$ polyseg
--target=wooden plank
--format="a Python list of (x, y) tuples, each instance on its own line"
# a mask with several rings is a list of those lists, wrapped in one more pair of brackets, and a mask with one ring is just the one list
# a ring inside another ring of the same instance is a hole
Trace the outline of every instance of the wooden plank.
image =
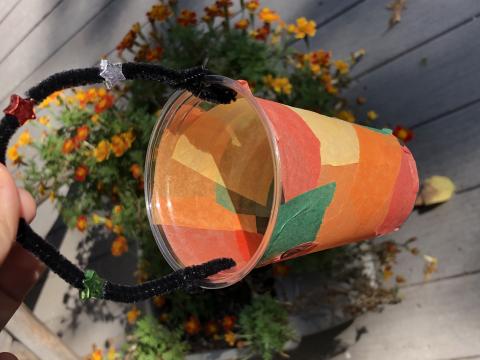
[(434, 175), (443, 175), (451, 177), (459, 191), (480, 185), (480, 148), (479, 144), (480, 134), (480, 102), (464, 109), (414, 129), (414, 138), (409, 145), (417, 162), (419, 173), (422, 178)]
[[(479, 219), (480, 209), (480, 188), (465, 193), (457, 194), (448, 202), (428, 212), (422, 214), (415, 211), (399, 231), (391, 235), (386, 235), (384, 239), (392, 238), (398, 241), (404, 241), (412, 237), (417, 237), (417, 241), (412, 246), (418, 247), (422, 253), (438, 258), (438, 271), (432, 275), (432, 280), (480, 270), (480, 223)], [(393, 270), (397, 274), (405, 276), (410, 284), (422, 282), (424, 262), (422, 257), (412, 255), (404, 252), (398, 256), (398, 261)]]
[[(357, 319), (353, 325), (337, 338), (337, 341), (343, 341), (350, 345), (347, 350), (351, 358), (357, 360), (378, 359), (401, 360), (409, 359), (418, 360), (476, 359), (480, 358), (480, 318), (478, 311), (480, 304), (480, 274), (425, 285), (403, 290), (404, 300), (400, 304), (389, 306), (382, 313), (369, 313)], [(355, 342), (356, 330), (364, 326), (369, 333), (364, 334), (359, 341)], [(347, 358), (344, 353), (332, 358), (338, 360)], [(304, 359), (313, 359), (308, 356)]]
[(6, 329), (37, 356), (41, 359), (62, 360), (74, 360), (79, 358), (54, 334), (39, 320), (30, 312), (26, 306), (22, 304), (6, 326)]
[(0, 25), (0, 34), (8, 34), (8, 36), (2, 36), (2, 45), (0, 48), (0, 65), (8, 56), (40, 23), (46, 19), (56, 6), (58, 6), (61, 0), (44, 0), (31, 2), (28, 5), (24, 4), (16, 7)]
[(316, 0), (298, 0), (294, 1), (288, 0), (264, 0), (260, 2), (262, 7), (268, 7), (279, 12), (283, 19), (288, 22), (293, 22), (300, 17), (305, 17), (316, 20), (317, 26), (322, 27), (334, 20), (348, 10), (363, 2), (365, 0), (344, 0), (340, 1), (336, 0), (324, 0), (320, 1)]
[(22, 0), (4, 0), (0, 2), (0, 24), (4, 21), (20, 2)]
[[(17, 46), (2, 63), (2, 72), (0, 72), (0, 83), (4, 84), (0, 90), (0, 98), (2, 101), (13, 92), (12, 90), (58, 50), (102, 9), (105, 5), (109, 4), (112, 0), (100, 0), (95, 2), (69, 1), (64, 1), (51, 12), (46, 21), (44, 21), (37, 26), (22, 43)], [(77, 54), (84, 49), (77, 49), (76, 54)], [(89, 44), (83, 44), (83, 47)]]
[(429, 39), (436, 37), (443, 32), (456, 26), (480, 13), (480, 2), (476, 0), (453, 1), (449, 0), (417, 0), (407, 1), (407, 9), (403, 11), (401, 22), (390, 30), (388, 24), (390, 13), (386, 8), (389, 1), (368, 0), (359, 4), (321, 29), (318, 36), (312, 40), (312, 46), (327, 49), (332, 49), (335, 57), (348, 57), (350, 52), (362, 48), (366, 49), (367, 54), (360, 64), (355, 68), (352, 74), (358, 74), (379, 64), (397, 56)]
[[(423, 46), (363, 77), (353, 84), (346, 94), (351, 100), (360, 95), (365, 96), (368, 102), (363, 109), (375, 109), (380, 115), (379, 122), (394, 125), (399, 123), (409, 126), (423, 122), (443, 113), (480, 98), (480, 94), (472, 89), (477, 89), (480, 78), (476, 59), (480, 56), (480, 47), (472, 45), (480, 43), (477, 35), (480, 31), (480, 21), (473, 21)], [(427, 65), (420, 64), (423, 58), (427, 59)]]

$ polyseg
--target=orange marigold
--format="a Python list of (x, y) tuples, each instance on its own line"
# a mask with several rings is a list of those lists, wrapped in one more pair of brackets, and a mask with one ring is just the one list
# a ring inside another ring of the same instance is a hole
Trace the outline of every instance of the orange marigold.
[(134, 324), (141, 313), (136, 306), (133, 306), (131, 310), (127, 312), (127, 320), (130, 325)]
[(195, 25), (197, 23), (196, 14), (195, 12), (191, 11), (185, 9), (181, 11), (180, 15), (177, 19), (177, 23), (183, 26)]
[(88, 139), (90, 129), (89, 129), (88, 125), (82, 125), (81, 127), (77, 128), (75, 138), (74, 136), (74, 141), (77, 145), (82, 142)]
[(229, 315), (227, 315), (223, 317), (222, 321), (222, 325), (225, 331), (227, 332), (233, 329), (233, 328), (235, 324), (236, 320), (235, 316)]
[(120, 135), (114, 135), (111, 139), (111, 147), (112, 151), (116, 157), (121, 157), (125, 152), (128, 148), (127, 144), (124, 140)]
[(200, 322), (197, 317), (193, 316), (191, 316), (188, 321), (184, 324), (184, 328), (187, 333), (187, 334), (192, 335), (198, 334), (199, 333), (201, 328), (200, 323)]
[(75, 170), (74, 177), (75, 181), (80, 182), (85, 182), (87, 175), (88, 177), (89, 169), (86, 165), (79, 165)]
[(254, 12), (258, 9), (259, 5), (259, 1), (257, 0), (249, 0), (245, 5), (245, 6), (250, 12)]
[(410, 141), (413, 137), (413, 132), (411, 129), (398, 125), (397, 125), (394, 130), (393, 133), (396, 137), (406, 142)]
[(107, 159), (110, 153), (111, 147), (110, 142), (107, 140), (101, 140), (98, 144), (94, 150), (93, 154), (96, 159), (97, 162), (101, 162)]
[(263, 21), (267, 23), (271, 23), (280, 20), (280, 17), (278, 13), (274, 11), (267, 7), (265, 7), (259, 12), (258, 17)]
[(117, 236), (113, 242), (112, 241), (111, 250), (111, 254), (116, 257), (117, 257), (122, 255), (128, 251), (128, 246), (127, 239), (123, 236)]
[(250, 23), (249, 20), (244, 18), (235, 23), (235, 28), (243, 30), (247, 29)]
[(219, 327), (216, 321), (212, 320), (210, 320), (205, 324), (204, 329), (205, 333), (209, 336), (212, 336), (218, 333), (219, 331)]
[(142, 170), (140, 166), (141, 165), (134, 163), (136, 164), (132, 164), (130, 168), (130, 171), (133, 177), (136, 179), (140, 178), (142, 175)]
[(114, 102), (114, 98), (112, 95), (108, 94), (105, 94), (107, 95), (101, 97), (101, 98), (95, 106), (95, 108), (94, 109), (97, 114), (102, 112), (112, 107)]
[(76, 147), (75, 142), (73, 139), (70, 138), (65, 140), (62, 146), (62, 153), (64, 154), (68, 154), (74, 151), (75, 147)]
[(163, 21), (167, 19), (168, 17), (172, 15), (172, 12), (169, 6), (161, 4), (157, 5), (153, 5), (151, 9), (146, 14), (150, 22), (157, 21)]
[(87, 217), (85, 215), (81, 215), (77, 217), (76, 224), (76, 228), (80, 231), (85, 231), (88, 225)]

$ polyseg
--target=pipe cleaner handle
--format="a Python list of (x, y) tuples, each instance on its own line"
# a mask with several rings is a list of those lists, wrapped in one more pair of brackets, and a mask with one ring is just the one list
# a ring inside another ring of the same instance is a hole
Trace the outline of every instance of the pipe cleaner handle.
[[(198, 67), (180, 71), (169, 69), (159, 65), (139, 63), (112, 64), (103, 59), (99, 68), (95, 67), (82, 69), (76, 69), (54, 74), (29, 90), (25, 99), (17, 95), (12, 95), (10, 104), (4, 111), (5, 115), (0, 124), (0, 162), (5, 165), (8, 144), (15, 131), (29, 120), (35, 118), (34, 106), (42, 101), (53, 92), (73, 87), (105, 82), (108, 89), (122, 80), (139, 79), (163, 82), (175, 89), (184, 89), (204, 100), (219, 103), (228, 103), (234, 100), (236, 95), (234, 91), (221, 85), (209, 83), (206, 76), (213, 74), (203, 67)], [(55, 248), (32, 230), (24, 219), (20, 219), (16, 239), (19, 244), (38, 258), (48, 267), (68, 283), (79, 290), (81, 299), (96, 298), (129, 303), (143, 300), (182, 288), (190, 289), (196, 287), (201, 280), (235, 266), (235, 262), (228, 258), (221, 258), (173, 272), (161, 278), (135, 285), (114, 284), (102, 278), (93, 270), (83, 271), (66, 258)]]

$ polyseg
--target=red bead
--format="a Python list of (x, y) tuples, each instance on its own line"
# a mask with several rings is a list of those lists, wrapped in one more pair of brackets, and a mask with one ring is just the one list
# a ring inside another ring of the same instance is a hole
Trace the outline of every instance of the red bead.
[(34, 109), (35, 102), (30, 99), (24, 99), (14, 93), (11, 97), (9, 106), (3, 110), (4, 114), (15, 116), (22, 126), (26, 121), (37, 118), (35, 114)]

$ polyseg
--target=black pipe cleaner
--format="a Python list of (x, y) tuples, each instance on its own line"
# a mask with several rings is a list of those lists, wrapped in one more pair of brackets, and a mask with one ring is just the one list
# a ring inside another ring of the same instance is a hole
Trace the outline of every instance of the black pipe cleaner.
[[(196, 96), (204, 100), (217, 103), (228, 103), (234, 100), (236, 95), (234, 91), (221, 85), (209, 82), (207, 76), (213, 74), (202, 66), (179, 71), (152, 64), (137, 63), (112, 64), (103, 59), (99, 68), (95, 67), (69, 70), (52, 75), (27, 91), (27, 100), (12, 94), (10, 105), (4, 110), (6, 114), (0, 123), (0, 162), (5, 165), (6, 161), (6, 153), (9, 141), (18, 128), (28, 120), (35, 118), (33, 107), (54, 92), (68, 88), (105, 82), (108, 88), (114, 85), (119, 81), (139, 79), (164, 82), (174, 89), (188, 90)], [(92, 270), (83, 271), (62, 255), (51, 245), (34, 232), (24, 219), (20, 219), (16, 240), (23, 247), (32, 253), (54, 272), (71, 285), (80, 290), (81, 299), (96, 298), (128, 303), (144, 300), (154, 296), (170, 292), (182, 288), (190, 289), (196, 287), (201, 280), (234, 266), (235, 262), (228, 258), (221, 258), (173, 272), (161, 278), (136, 285), (126, 285), (114, 284), (102, 278)]]

